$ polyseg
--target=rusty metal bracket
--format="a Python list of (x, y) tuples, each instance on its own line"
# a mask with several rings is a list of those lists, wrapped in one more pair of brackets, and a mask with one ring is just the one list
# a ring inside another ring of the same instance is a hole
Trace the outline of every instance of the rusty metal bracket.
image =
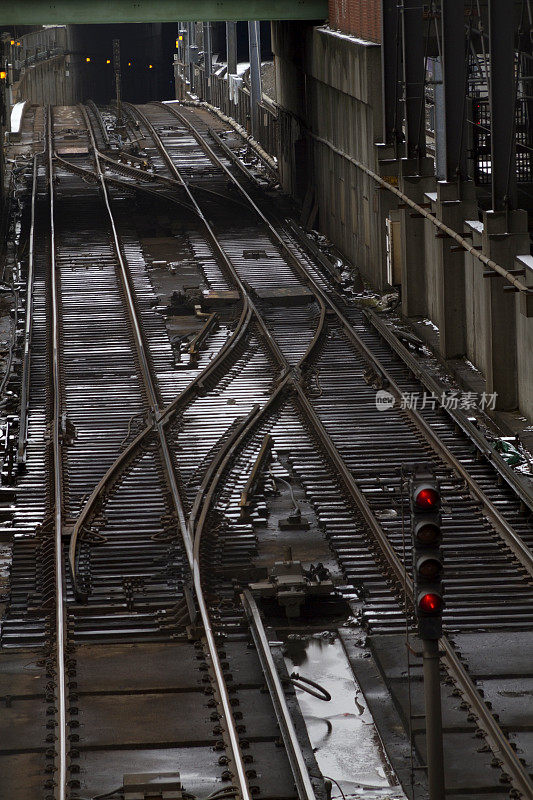
[(264, 464), (269, 457), (273, 446), (272, 435), (266, 434), (264, 438), (259, 452), (249, 477), (240, 498), (240, 519), (248, 518), (251, 499), (257, 487), (257, 484)]

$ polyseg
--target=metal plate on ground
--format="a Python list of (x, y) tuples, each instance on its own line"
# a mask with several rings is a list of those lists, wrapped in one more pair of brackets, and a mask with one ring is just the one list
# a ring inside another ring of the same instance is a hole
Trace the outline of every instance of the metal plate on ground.
[(58, 156), (71, 155), (85, 155), (89, 152), (87, 147), (80, 145), (74, 145), (70, 146), (63, 146), (56, 148), (56, 152)]
[(246, 730), (243, 735), (252, 737), (256, 739), (278, 738), (280, 734), (272, 709), (272, 702), (268, 692), (262, 692), (257, 689), (240, 689), (238, 693), (239, 705), (239, 710), (243, 715), (242, 723), (246, 726)]
[(295, 287), (271, 288), (260, 288), (256, 289), (257, 296), (262, 300), (278, 305), (291, 306), (308, 304), (313, 301), (314, 295), (311, 290), (303, 286), (293, 286)]
[(44, 745), (46, 733), (46, 719), (44, 698), (40, 699), (22, 698), (11, 700), (7, 706), (4, 702), (0, 715), (0, 747), (5, 751), (22, 751), (41, 749)]
[(78, 690), (84, 692), (120, 692), (167, 689), (194, 689), (200, 686), (197, 657), (198, 652), (191, 643), (184, 642), (173, 644), (158, 643), (103, 645), (78, 645), (76, 652)]
[[(44, 796), (43, 785), (46, 778), (45, 771), (45, 753), (19, 753), (21, 754), (0, 755), (0, 788), (2, 797), (11, 800), (33, 800)], [(23, 781), (20, 776), (24, 776)]]
[(494, 677), (498, 675), (505, 676), (533, 676), (533, 632), (519, 632), (503, 631), (491, 633), (455, 634), (450, 637), (457, 649), (469, 664), (470, 671), (478, 676)]
[(250, 785), (261, 785), (261, 800), (270, 800), (277, 799), (290, 800), (297, 797), (296, 790), (290, 791), (286, 788), (294, 786), (294, 780), (283, 747), (271, 742), (259, 742), (251, 744), (245, 752), (253, 755), (253, 761), (250, 766), (257, 772), (257, 779), (250, 779)]
[(131, 749), (104, 751), (93, 751), (83, 752), (79, 760), (80, 769), (79, 778), (81, 786), (79, 794), (83, 797), (92, 797), (110, 792), (122, 786), (123, 774), (149, 772), (165, 772), (178, 771), (185, 790), (198, 797), (204, 797), (230, 784), (221, 781), (220, 777), (224, 768), (218, 764), (219, 754), (209, 747), (198, 747), (191, 749), (173, 749), (165, 748), (148, 750), (144, 749)]
[(233, 677), (234, 684), (238, 686), (263, 686), (265, 682), (264, 674), (262, 671), (256, 651), (248, 647), (245, 643), (235, 642), (227, 642), (224, 644), (225, 658), (229, 665), (229, 670)]
[(203, 695), (196, 692), (180, 692), (176, 693), (156, 693), (79, 696), (80, 748), (86, 747), (145, 746), (153, 745), (173, 747), (187, 744), (195, 746), (213, 743), (213, 724), (209, 720), (209, 708), (202, 709)]
[(43, 658), (42, 651), (5, 651), (0, 651), (0, 696), (10, 695), (14, 696), (43, 694), (46, 682), (43, 665), (39, 663)]

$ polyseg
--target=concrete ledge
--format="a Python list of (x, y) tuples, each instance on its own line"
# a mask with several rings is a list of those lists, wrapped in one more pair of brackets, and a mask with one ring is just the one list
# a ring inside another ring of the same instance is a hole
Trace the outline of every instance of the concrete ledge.
[(25, 100), (15, 103), (11, 112), (10, 125), (11, 129), (9, 133), (9, 141), (19, 141), (21, 137), (21, 133), (23, 118), (29, 102)]

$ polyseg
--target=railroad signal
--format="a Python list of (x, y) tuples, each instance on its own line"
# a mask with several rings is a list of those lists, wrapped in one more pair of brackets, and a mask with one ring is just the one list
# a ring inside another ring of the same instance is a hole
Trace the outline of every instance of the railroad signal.
[(1, 70), (0, 73), (0, 79), (1, 81), (5, 81), (7, 77), (7, 72), (3, 70)]
[(415, 470), (411, 479), (410, 493), (411, 526), (413, 542), (413, 563), (415, 608), (418, 624), (419, 634), (422, 639), (437, 640), (442, 634), (442, 614), (444, 603), (442, 581), (443, 569), (442, 552), (440, 546), (442, 541), (441, 520), (441, 503), (439, 487), (432, 471), (426, 467)]

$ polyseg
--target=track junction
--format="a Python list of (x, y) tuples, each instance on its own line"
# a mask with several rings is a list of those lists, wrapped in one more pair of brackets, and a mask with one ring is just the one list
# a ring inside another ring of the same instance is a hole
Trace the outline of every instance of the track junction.
[[(347, 797), (400, 797), (425, 797), (423, 729), (417, 707), (420, 679), (414, 638), (407, 474), (415, 464), (429, 463), (439, 479), (443, 500), (446, 605), (441, 649), (445, 735), (450, 797), (533, 797), (531, 729), (524, 716), (533, 676), (527, 656), (533, 620), (532, 487), (495, 454), (473, 420), (455, 408), (409, 407), (402, 398), (440, 389), (376, 313), (342, 293), (335, 270), (287, 219), (269, 167), (246, 168), (237, 142), (205, 111), (178, 104), (125, 105), (122, 126), (114, 109), (88, 105), (33, 110), (33, 135), (40, 128), (41, 142), (18, 176), (25, 186), (20, 251), (25, 274), (17, 289), (20, 360), (10, 404), (13, 454), (6, 452), (2, 489), (12, 541), (12, 567), (2, 626), (0, 678), (6, 707), (0, 773), (10, 798), (143, 798), (148, 775), (160, 774), (168, 798), (327, 798), (329, 790), (319, 748), (306, 724), (294, 689), (329, 693), (288, 671), (291, 643), (326, 631), (341, 643), (371, 708), (386, 750), (381, 784), (344, 783)], [(381, 729), (377, 687), (363, 667), (368, 656), (396, 710)], [(408, 746), (392, 736), (396, 715), (412, 734)], [(377, 391), (389, 392), (392, 404), (385, 413), (376, 404)]]

